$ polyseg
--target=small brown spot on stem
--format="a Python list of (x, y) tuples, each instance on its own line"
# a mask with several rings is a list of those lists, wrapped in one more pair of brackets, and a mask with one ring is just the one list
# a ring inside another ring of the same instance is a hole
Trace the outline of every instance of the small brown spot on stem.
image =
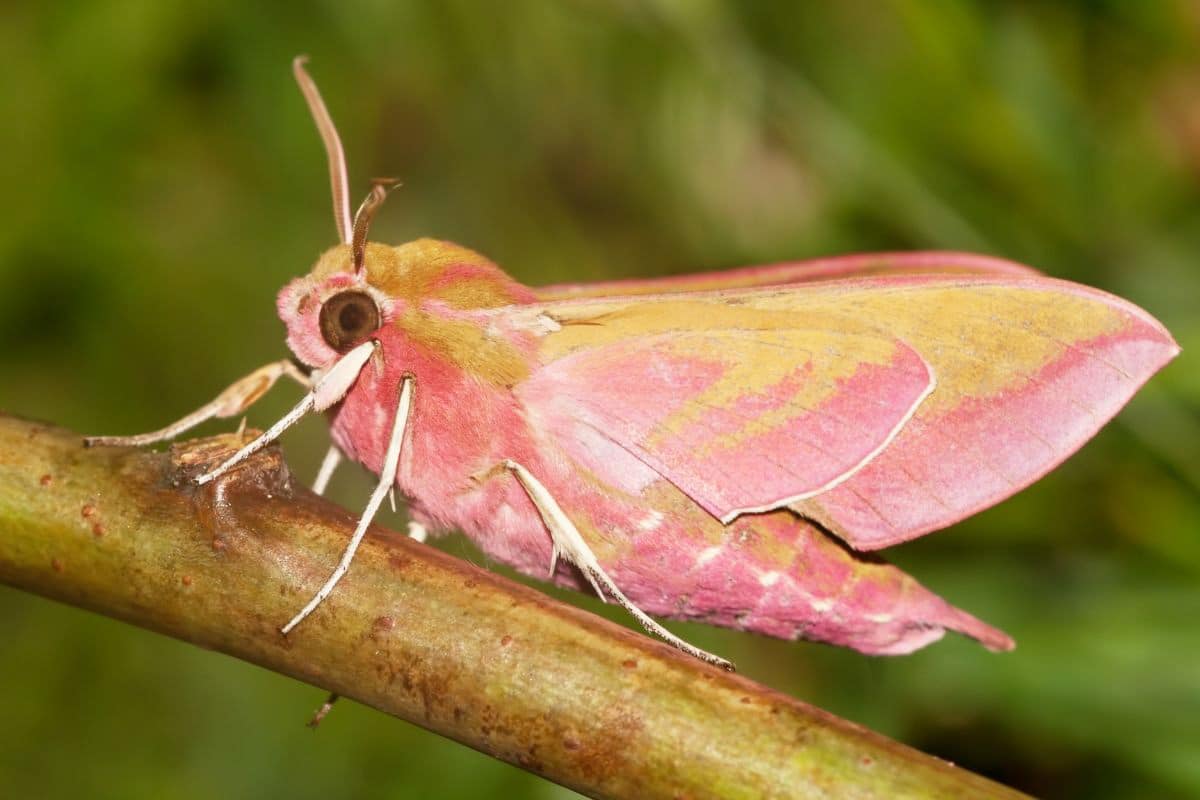
[(217, 537), (212, 540), (212, 548), (214, 552), (221, 553), (227, 548), (227, 543), (223, 538)]
[(183, 575), (181, 578), (181, 582), (185, 587), (189, 587), (192, 585), (193, 581), (192, 577), (189, 575)]
[(507, 647), (512, 641), (512, 636), (508, 635), (504, 635), (499, 642), (502, 647)]
[(541, 769), (541, 764), (537, 759), (535, 751), (531, 750), (530, 752), (518, 754), (516, 758), (517, 764), (523, 768), (528, 770), (537, 771)]
[(56, 557), (51, 559), (51, 566), (54, 571), (60, 573), (63, 571), (64, 567), (63, 563), (60, 559)]
[(636, 669), (639, 663), (634, 659), (627, 659), (622, 662), (622, 666), (627, 669)]
[(47, 473), (42, 475), (39, 479), (40, 486), (46, 487), (50, 486), (53, 482), (53, 478), (51, 474)]
[(92, 504), (87, 502), (81, 509), (81, 515), (86, 519), (88, 519), (95, 515), (97, 508)]
[(378, 633), (386, 632), (394, 629), (396, 623), (392, 617), (386, 616), (381, 616), (376, 618), (373, 625), (373, 630)]
[(575, 738), (568, 736), (563, 739), (562, 743), (564, 748), (571, 751), (577, 750), (580, 746), (580, 742)]
[(107, 532), (105, 526), (99, 522), (95, 522), (92, 526), (92, 532), (95, 537), (99, 538), (104, 536)]

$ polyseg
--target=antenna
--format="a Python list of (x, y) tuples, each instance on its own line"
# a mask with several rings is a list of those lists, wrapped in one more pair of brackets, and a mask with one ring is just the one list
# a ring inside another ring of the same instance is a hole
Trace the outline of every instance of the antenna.
[(377, 178), (372, 180), (372, 189), (359, 207), (354, 219), (351, 243), (352, 249), (354, 269), (356, 274), (362, 271), (365, 255), (365, 248), (369, 226), (374, 215), (392, 189), (399, 185), (400, 181), (394, 178)]
[(325, 147), (328, 160), (334, 218), (342, 243), (350, 243), (353, 231), (348, 203), (348, 182), (345, 156), (339, 135), (316, 85), (304, 67), (308, 60), (307, 55), (299, 55), (293, 59), (293, 73), (306, 100)]

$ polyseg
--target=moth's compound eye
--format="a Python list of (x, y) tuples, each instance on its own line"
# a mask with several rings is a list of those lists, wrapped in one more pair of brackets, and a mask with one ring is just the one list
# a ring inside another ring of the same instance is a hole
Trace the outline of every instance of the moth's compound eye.
[(325, 340), (331, 347), (340, 352), (346, 352), (365, 339), (380, 326), (380, 312), (373, 298), (363, 291), (346, 291), (335, 295), (326, 300), (320, 311), (319, 318), (320, 329)]

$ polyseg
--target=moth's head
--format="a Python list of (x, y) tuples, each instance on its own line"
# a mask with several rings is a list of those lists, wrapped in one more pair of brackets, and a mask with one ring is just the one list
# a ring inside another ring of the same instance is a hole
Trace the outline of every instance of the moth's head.
[(470, 311), (532, 301), (531, 291), (512, 279), (488, 259), (464, 247), (449, 242), (421, 239), (397, 246), (364, 241), (360, 263), (356, 258), (353, 245), (339, 244), (321, 255), (310, 273), (287, 284), (277, 296), (278, 313), (287, 327), (288, 346), (300, 361), (318, 368), (365, 340), (379, 336), (381, 330), (400, 322), (416, 327), (426, 324), (429, 314), (452, 318)]
[(533, 300), (531, 292), (481, 255), (452, 243), (423, 239), (394, 247), (368, 241), (369, 224), (396, 181), (389, 179), (374, 180), (371, 191), (351, 220), (348, 203), (348, 182), (343, 149), (335, 127), (314, 83), (304, 68), (305, 56), (293, 60), (293, 72), (308, 103), (327, 152), (332, 190), (334, 215), (341, 241), (322, 255), (308, 275), (293, 281), (282, 289), (277, 300), (279, 314), (288, 329), (288, 345), (300, 361), (319, 368), (401, 319), (419, 326), (421, 314), (454, 314)]
[[(315, 367), (322, 366), (373, 336), (394, 318), (396, 305), (384, 290), (372, 283), (370, 275), (379, 273), (381, 265), (387, 260), (386, 247), (368, 243), (367, 238), (371, 219), (395, 181), (374, 181), (371, 192), (360, 207), (352, 225), (343, 231), (343, 242), (324, 253), (310, 274), (291, 282), (282, 289), (277, 299), (278, 313), (288, 329), (288, 346), (302, 362)], [(339, 192), (335, 181), (334, 210), (340, 226)]]

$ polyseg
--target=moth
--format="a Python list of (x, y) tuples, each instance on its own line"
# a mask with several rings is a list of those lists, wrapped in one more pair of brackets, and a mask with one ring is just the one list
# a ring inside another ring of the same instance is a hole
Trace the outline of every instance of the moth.
[(294, 359), (268, 364), (228, 387), (215, 400), (163, 430), (138, 436), (90, 438), (89, 445), (145, 445), (173, 437), (210, 418), (238, 416), (283, 376), (297, 380), (307, 392), (290, 412), (197, 483), (208, 483), (262, 448), (309, 412), (327, 412), (333, 441), (313, 487), (320, 493), (343, 457), (358, 462), (379, 477), (351, 540), (329, 578), (281, 632), (288, 635), (335, 590), (382, 501), (396, 489), (408, 500), (412, 535), (461, 529), (490, 559), (621, 604), (650, 632), (713, 665), (731, 665), (670, 633), (652, 617), (693, 620), (789, 639), (819, 640), (873, 654), (907, 654), (955, 630), (996, 651), (1011, 648), (1011, 638), (937, 596), (872, 552), (945, 527), (1009, 496), (1047, 473), (1090, 438), (1179, 349), (1166, 329), (1142, 309), (1102, 291), (1054, 279), (998, 258), (949, 252), (860, 255), (688, 276), (529, 288), (478, 253), (449, 242), (421, 239), (393, 247), (368, 240), (369, 226), (390, 185), (378, 180), (352, 218), (343, 148), (325, 105), (300, 56), (292, 66), (326, 149), (339, 242), (279, 293), (277, 305)]

